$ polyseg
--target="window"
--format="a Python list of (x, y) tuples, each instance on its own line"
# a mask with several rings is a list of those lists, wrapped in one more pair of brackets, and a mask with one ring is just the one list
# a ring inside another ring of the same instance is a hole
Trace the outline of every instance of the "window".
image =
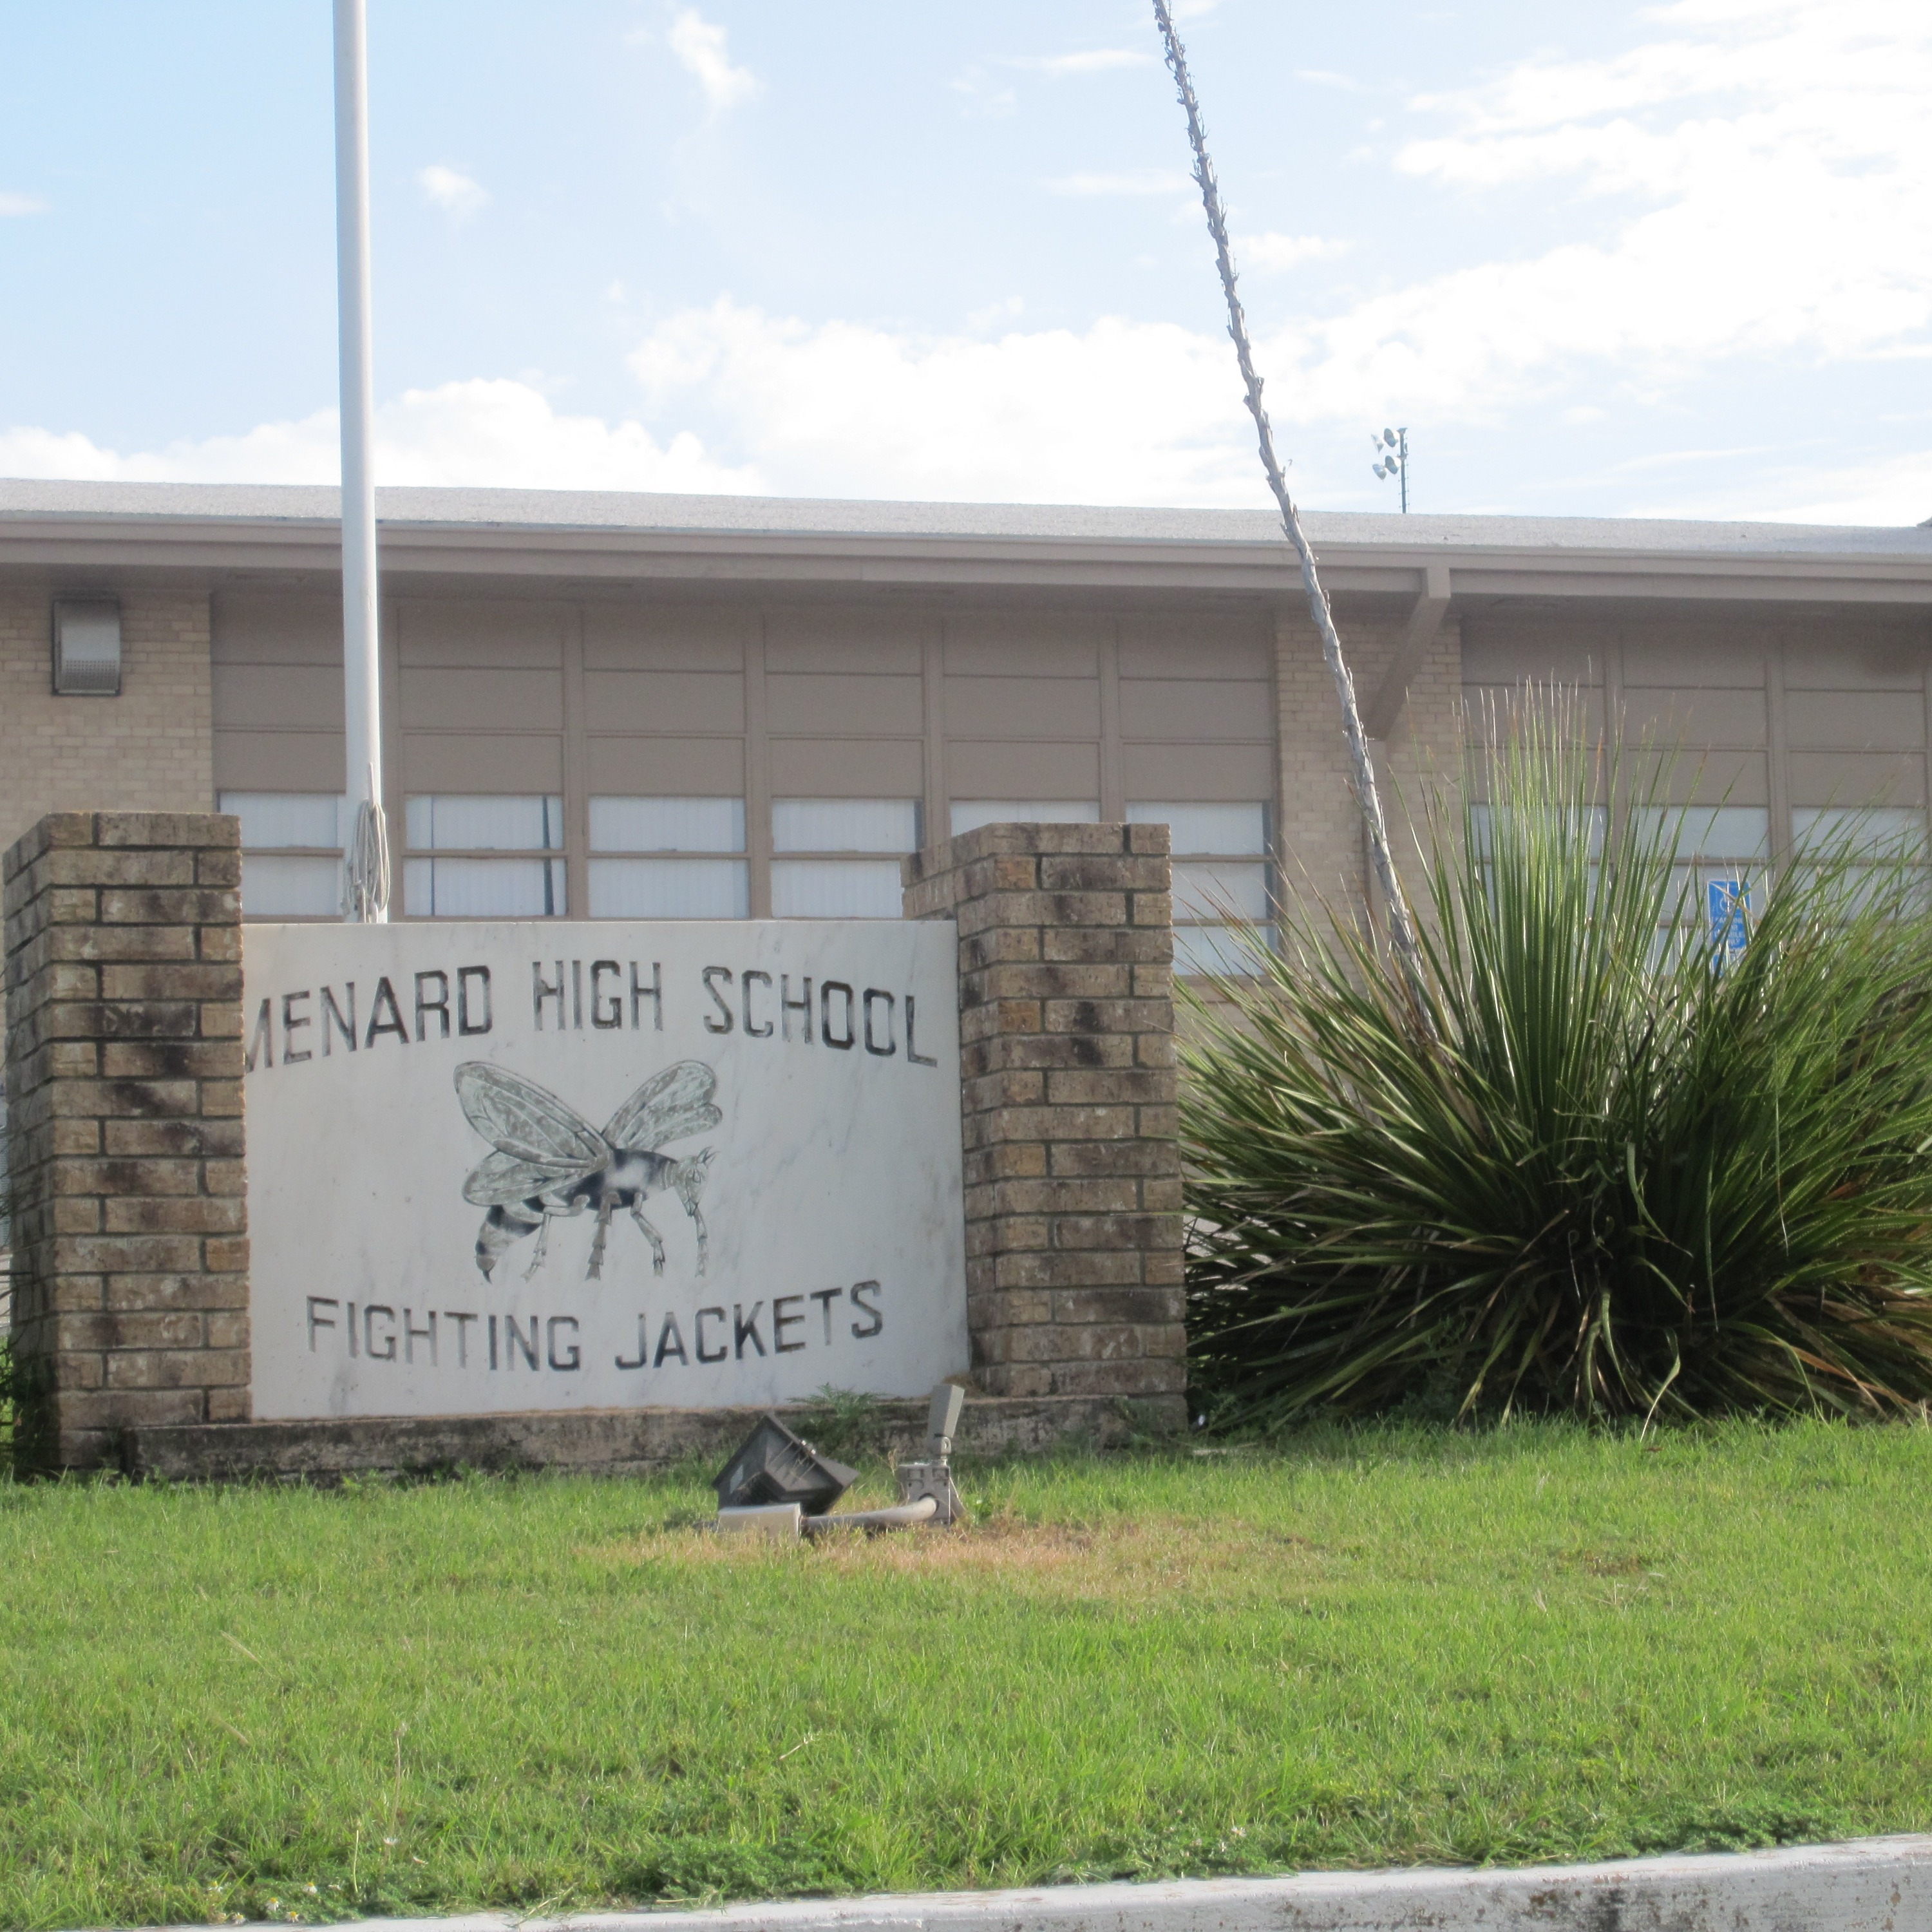
[(898, 918), (902, 908), (899, 856), (919, 849), (921, 832), (919, 802), (908, 800), (795, 800), (775, 801), (772, 811), (774, 853), (793, 856), (775, 859), (772, 869), (772, 911), (779, 917)]
[(1265, 803), (1142, 802), (1127, 806), (1130, 824), (1166, 823), (1172, 831), (1177, 969), (1184, 973), (1239, 974), (1253, 970), (1232, 920), (1239, 920), (1257, 928), (1270, 948), (1276, 944), (1274, 881), (1269, 856), (1269, 808)]
[(335, 794), (223, 791), (218, 796), (218, 810), (238, 816), (242, 851), (244, 916), (250, 920), (340, 919), (343, 910), (342, 856), (350, 819), (346, 800)]
[(412, 917), (524, 917), (562, 916), (566, 910), (565, 867), (562, 858), (502, 856), (562, 851), (563, 843), (562, 799), (550, 796), (411, 796), (406, 807), (405, 912)]
[(741, 919), (748, 914), (748, 872), (746, 858), (746, 814), (742, 800), (710, 797), (593, 796), (590, 801), (589, 910), (592, 918)]
[(1713, 942), (1733, 949), (1762, 908), (1769, 854), (1769, 813), (1763, 806), (1642, 807), (1637, 826), (1641, 832), (1669, 837), (1672, 826), (1677, 827), (1673, 898), (1676, 927), (1680, 931), (1708, 932)]
[(991, 823), (1010, 822), (1054, 824), (1095, 823), (1100, 820), (1098, 802), (1028, 801), (954, 801), (950, 808), (950, 834), (955, 837)]
[[(1857, 868), (1862, 876), (1855, 890), (1855, 902), (1863, 902), (1868, 891), (1882, 888), (1888, 898), (1902, 886), (1907, 901), (1922, 897), (1927, 889), (1927, 820), (1924, 812), (1911, 807), (1841, 808), (1795, 808), (1792, 812), (1794, 854), (1798, 860), (1828, 854), (1871, 862)], [(1893, 868), (1906, 868), (1906, 880), (1898, 880)]]

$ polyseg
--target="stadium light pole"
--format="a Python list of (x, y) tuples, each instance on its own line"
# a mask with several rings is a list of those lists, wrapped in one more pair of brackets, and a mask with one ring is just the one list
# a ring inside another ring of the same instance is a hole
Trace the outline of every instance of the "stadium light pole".
[(346, 795), (354, 809), (345, 833), (344, 916), (350, 922), (386, 922), (388, 915), (390, 865), (383, 812), (378, 640), (378, 564), (373, 466), (372, 312), (370, 302), (365, 0), (334, 0), (342, 560)]
[(1372, 434), (1372, 445), (1383, 459), (1374, 466), (1374, 473), (1379, 480), (1394, 477), (1400, 478), (1401, 514), (1408, 513), (1407, 431), (1406, 427), (1397, 429), (1385, 428), (1378, 436)]

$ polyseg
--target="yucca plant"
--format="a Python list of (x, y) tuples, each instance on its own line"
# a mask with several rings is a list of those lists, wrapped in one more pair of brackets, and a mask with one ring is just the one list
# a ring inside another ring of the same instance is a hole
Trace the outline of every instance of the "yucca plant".
[(1458, 802), (1439, 795), (1423, 815), (1420, 990), (1346, 918), (1290, 914), (1279, 953), (1254, 946), (1254, 975), (1195, 1002), (1184, 1054), (1184, 1132), (1191, 1172), (1190, 1350), (1202, 1408), (1246, 1427), (1312, 1412), (1442, 1402), (1462, 1415), (1528, 1410), (1598, 1418), (1805, 1410), (1882, 1414), (1932, 1399), (1932, 937), (1918, 850), (1872, 854), (1856, 821), (1769, 884), (1758, 880), (1743, 950), (1714, 946), (1678, 855), (1687, 816), (1665, 803), (1668, 760), (1586, 744), (1572, 705), (1534, 693), (1473, 760)]

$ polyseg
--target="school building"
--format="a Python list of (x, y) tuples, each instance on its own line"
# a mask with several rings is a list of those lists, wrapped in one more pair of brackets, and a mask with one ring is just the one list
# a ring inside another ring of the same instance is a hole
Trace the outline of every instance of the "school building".
[[(492, 490), (392, 489), (381, 493), (385, 776), (401, 918), (897, 916), (902, 855), (990, 819), (1163, 820), (1173, 827), (1178, 905), (1196, 958), (1222, 956), (1210, 902), (1264, 918), (1276, 883), (1352, 899), (1363, 891), (1363, 854), (1332, 688), (1279, 526), (1264, 512), (992, 506)], [(1454, 759), (1462, 700), (1528, 679), (1552, 679), (1693, 748), (1682, 770), (1724, 808), (1702, 818), (1700, 862), (1723, 871), (1781, 854), (1834, 813), (1875, 803), (1891, 824), (1923, 826), (1932, 740), (1932, 529), (1313, 513), (1307, 519), (1384, 767), (1402, 785)], [(258, 920), (337, 916), (344, 765), (336, 493), (324, 488), (0, 482), (0, 845), (52, 809), (233, 810), (243, 822), (244, 914)]]

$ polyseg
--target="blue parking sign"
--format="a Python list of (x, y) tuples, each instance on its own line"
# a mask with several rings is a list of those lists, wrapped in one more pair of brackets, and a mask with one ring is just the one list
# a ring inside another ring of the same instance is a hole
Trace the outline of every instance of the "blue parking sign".
[(1711, 946), (1720, 961), (1734, 959), (1742, 953), (1748, 943), (1750, 909), (1749, 883), (1745, 879), (1712, 880), (1706, 885)]

